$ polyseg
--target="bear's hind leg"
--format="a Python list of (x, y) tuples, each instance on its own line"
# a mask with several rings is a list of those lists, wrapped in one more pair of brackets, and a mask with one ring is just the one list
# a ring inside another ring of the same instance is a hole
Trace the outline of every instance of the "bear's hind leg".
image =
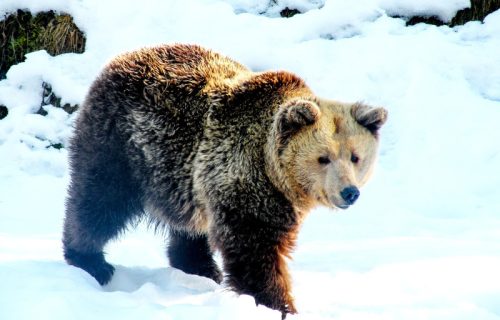
[(207, 236), (203, 235), (192, 235), (187, 233), (187, 232), (171, 229), (169, 233), (168, 255), (171, 266), (179, 269), (187, 273), (207, 277), (220, 284), (222, 280), (222, 274), (213, 258), (211, 250), (208, 241)]
[[(88, 272), (102, 285), (110, 281), (114, 271), (113, 266), (105, 261), (103, 249), (107, 242), (119, 235), (123, 231), (130, 220), (142, 213), (140, 202), (139, 188), (131, 179), (124, 160), (120, 158), (110, 158), (87, 165), (89, 162), (76, 157), (73, 173), (66, 205), (66, 215), (64, 223), (63, 239), (64, 257), (67, 262)], [(95, 159), (101, 160), (96, 155)]]

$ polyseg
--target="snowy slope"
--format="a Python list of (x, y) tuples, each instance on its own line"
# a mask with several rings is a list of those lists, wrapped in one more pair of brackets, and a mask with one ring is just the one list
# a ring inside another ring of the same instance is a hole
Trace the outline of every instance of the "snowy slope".
[[(449, 20), (457, 10), (467, 6), (469, 1), (369, 0), (350, 1), (332, 0), (283, 0), (271, 8), (267, 0), (118, 1), (78, 0), (1, 0), (0, 14), (24, 7), (34, 12), (52, 8), (71, 13), (88, 38), (85, 54), (68, 54), (52, 57), (43, 51), (28, 54), (26, 61), (11, 68), (6, 80), (0, 81), (0, 103), (10, 108), (8, 117), (0, 121), (0, 319), (279, 319), (279, 313), (263, 307), (255, 307), (252, 297), (236, 295), (208, 279), (188, 275), (169, 267), (164, 254), (163, 236), (141, 226), (107, 247), (108, 258), (118, 269), (111, 283), (102, 289), (90, 275), (63, 262), (60, 243), (65, 194), (68, 178), (66, 151), (49, 147), (55, 143), (66, 144), (74, 117), (50, 106), (46, 117), (33, 114), (40, 106), (42, 81), (49, 82), (66, 103), (80, 103), (96, 74), (115, 54), (148, 45), (177, 42), (198, 43), (232, 57), (255, 70), (287, 69), (303, 77), (318, 95), (338, 100), (366, 102), (387, 107), (391, 118), (383, 129), (378, 170), (356, 205), (345, 213), (319, 209), (310, 214), (301, 232), (291, 269), (299, 314), (289, 319), (385, 320), (389, 319), (500, 320), (500, 129), (500, 11), (487, 16), (484, 24), (473, 22), (454, 28), (420, 25), (405, 27), (404, 21), (388, 17), (388, 13), (404, 15), (415, 13), (435, 14)], [(288, 5), (308, 11), (289, 19), (276, 18), (278, 11)]]

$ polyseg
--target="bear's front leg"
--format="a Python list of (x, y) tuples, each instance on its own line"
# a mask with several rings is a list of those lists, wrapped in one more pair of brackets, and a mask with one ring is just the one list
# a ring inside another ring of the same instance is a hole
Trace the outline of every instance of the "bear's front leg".
[(289, 313), (296, 313), (291, 291), (290, 279), (285, 259), (294, 245), (296, 234), (295, 230), (288, 230), (273, 228), (260, 221), (248, 221), (220, 225), (214, 228), (216, 246), (220, 249), (222, 255), (228, 283), (237, 293), (252, 295), (255, 299), (256, 303), (264, 305), (282, 312), (282, 319)]

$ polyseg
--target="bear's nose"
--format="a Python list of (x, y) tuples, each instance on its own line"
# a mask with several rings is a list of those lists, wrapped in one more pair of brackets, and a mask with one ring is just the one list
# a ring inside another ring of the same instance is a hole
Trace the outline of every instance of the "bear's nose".
[(340, 192), (341, 197), (343, 198), (347, 205), (352, 205), (358, 198), (360, 194), (360, 192), (358, 188), (354, 186), (350, 186), (345, 188)]

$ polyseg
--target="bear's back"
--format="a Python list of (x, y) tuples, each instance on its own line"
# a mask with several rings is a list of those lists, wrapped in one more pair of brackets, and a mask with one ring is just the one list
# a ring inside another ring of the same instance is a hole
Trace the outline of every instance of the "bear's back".
[(162, 105), (164, 101), (178, 100), (200, 95), (209, 91), (211, 87), (216, 86), (218, 91), (222, 89), (220, 84), (241, 74), (249, 73), (249, 70), (240, 64), (226, 57), (195, 45), (166, 45), (142, 49), (121, 55), (110, 62), (103, 72), (103, 76), (115, 85), (122, 85), (121, 91), (141, 96), (153, 105), (158, 107)]

